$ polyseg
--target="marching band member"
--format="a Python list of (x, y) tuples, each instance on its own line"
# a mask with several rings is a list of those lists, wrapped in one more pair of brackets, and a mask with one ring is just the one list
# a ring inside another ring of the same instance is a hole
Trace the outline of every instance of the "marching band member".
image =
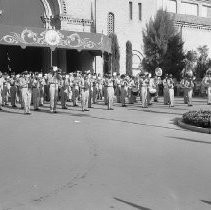
[(127, 92), (128, 86), (128, 82), (125, 75), (121, 75), (121, 79), (120, 83), (121, 87), (121, 99), (122, 107), (126, 107), (126, 102)]
[(39, 92), (40, 90), (40, 102), (39, 106), (43, 106), (44, 104), (45, 90), (46, 81), (45, 80), (41, 72), (39, 75), (38, 73), (38, 78), (40, 85)]
[(38, 73), (35, 73), (35, 75), (33, 79), (32, 80), (32, 92), (33, 98), (32, 96), (33, 101), (34, 111), (39, 111), (40, 109), (39, 110), (40, 98), (40, 82), (38, 78)]
[(194, 84), (193, 79), (194, 81), (193, 77), (193, 73), (192, 70), (189, 70), (186, 72), (187, 78), (184, 82), (184, 87), (187, 92), (187, 100), (188, 106), (193, 106), (192, 103), (192, 99)]
[(92, 79), (93, 93), (93, 104), (96, 104), (97, 102), (98, 93), (97, 80), (96, 74), (94, 73), (93, 77), (92, 75)]
[(61, 103), (62, 109), (68, 109), (66, 104), (68, 96), (69, 79), (69, 76), (65, 74), (62, 75), (61, 86), (60, 93), (61, 99)]
[(139, 93), (139, 84), (138, 77), (134, 77), (134, 83), (132, 88), (132, 92), (133, 102), (137, 102), (137, 97)]
[(2, 104), (3, 102), (2, 97), (3, 87), (4, 79), (2, 75), (2, 73), (0, 70), (0, 110), (2, 110)]
[(68, 94), (68, 101), (72, 101), (73, 97), (73, 82), (74, 78), (72, 73), (70, 73), (69, 75), (69, 79)]
[(202, 83), (207, 89), (207, 98), (208, 96), (207, 103), (209, 105), (211, 105), (211, 68), (206, 71), (206, 76), (203, 78)]
[(114, 81), (111, 75), (112, 74), (109, 74), (105, 81), (105, 85), (107, 89), (107, 99), (108, 105), (107, 103), (108, 107), (108, 110), (113, 110), (112, 106), (113, 107), (114, 90), (113, 83), (114, 85)]
[(24, 71), (21, 78), (20, 76), (19, 84), (21, 92), (21, 94), (24, 106), (24, 114), (31, 114), (30, 109), (31, 101), (32, 89), (31, 91), (32, 85), (31, 81), (30, 76), (26, 70), (25, 73)]
[(140, 81), (141, 92), (142, 104), (142, 108), (147, 108), (148, 106), (148, 94), (149, 78), (149, 73), (145, 72), (146, 73), (141, 74), (141, 77), (139, 83)]
[(10, 90), (11, 102), (11, 106), (14, 108), (18, 107), (16, 105), (16, 100), (17, 88), (16, 84), (17, 86), (16, 82), (17, 84), (16, 80), (15, 73), (13, 73), (11, 74), (10, 85)]
[(170, 74), (167, 80), (167, 84), (169, 93), (169, 107), (174, 107), (174, 85), (173, 76), (174, 75)]
[(78, 106), (77, 103), (79, 95), (79, 84), (80, 80), (79, 76), (79, 72), (78, 72), (74, 74), (73, 87), (72, 89), (73, 93), (73, 106)]
[(169, 93), (167, 81), (168, 77), (168, 74), (165, 74), (165, 78), (163, 80), (163, 89), (164, 101), (164, 105), (168, 105), (169, 103)]
[(157, 91), (157, 85), (155, 77), (153, 77), (149, 79), (149, 88), (148, 86), (149, 92), (149, 105), (151, 105), (154, 98), (155, 98)]
[(105, 74), (103, 80), (103, 93), (104, 101), (105, 105), (108, 105), (107, 89), (107, 85), (106, 82), (108, 78), (108, 76), (109, 75)]
[(23, 103), (21, 90), (20, 83), (19, 84), (20, 78), (23, 76), (19, 74), (16, 75), (16, 79), (17, 93), (16, 95), (17, 101), (20, 105), (21, 103), (21, 109), (24, 109), (24, 104)]
[(115, 85), (116, 89), (115, 90), (115, 94), (117, 99), (117, 103), (121, 103), (121, 80), (119, 72), (116, 76), (115, 81)]
[(61, 79), (61, 77), (58, 72), (58, 68), (57, 67), (53, 67), (51, 68), (51, 72), (48, 76), (48, 83), (50, 86), (50, 112), (55, 113), (57, 112), (56, 109), (58, 97), (58, 90), (60, 85)]
[(6, 73), (3, 85), (3, 90), (2, 94), (3, 100), (3, 105), (8, 105), (8, 100), (10, 93), (10, 86), (9, 77)]
[(187, 76), (185, 75), (182, 79), (180, 83), (180, 86), (183, 90), (184, 104), (188, 104), (188, 90), (185, 86), (185, 82), (187, 81)]
[(91, 72), (89, 69), (88, 71), (87, 75), (88, 73), (88, 78), (90, 82), (89, 91), (89, 97), (88, 104), (88, 108), (92, 108), (93, 96), (93, 78), (91, 74)]
[(80, 82), (81, 94), (81, 103), (82, 111), (89, 111), (88, 107), (89, 95), (91, 83), (89, 77), (88, 79), (88, 74), (87, 74), (83, 76), (85, 77), (83, 78), (82, 78)]
[(103, 77), (102, 79), (101, 74), (98, 74), (97, 79), (97, 83), (98, 97), (99, 100), (102, 100), (103, 94)]
[(134, 102), (134, 97), (132, 91), (132, 90), (135, 85), (134, 78), (132, 76), (129, 78), (128, 87), (128, 96), (129, 104), (133, 104)]

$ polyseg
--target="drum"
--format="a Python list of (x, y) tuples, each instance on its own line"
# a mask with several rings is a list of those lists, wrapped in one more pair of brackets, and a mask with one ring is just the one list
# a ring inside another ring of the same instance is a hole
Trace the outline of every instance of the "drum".
[(132, 88), (132, 95), (134, 96), (138, 96), (138, 88)]
[(151, 97), (155, 97), (156, 95), (156, 93), (150, 93), (150, 95)]
[(155, 97), (156, 95), (157, 90), (153, 88), (150, 88), (149, 91), (149, 93), (151, 97)]

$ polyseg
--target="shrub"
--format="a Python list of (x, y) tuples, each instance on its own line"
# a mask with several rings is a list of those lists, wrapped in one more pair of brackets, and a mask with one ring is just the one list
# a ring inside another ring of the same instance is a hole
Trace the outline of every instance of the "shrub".
[(190, 111), (184, 114), (183, 115), (183, 122), (194, 126), (206, 128), (210, 128), (211, 126), (211, 111), (201, 110), (197, 111)]

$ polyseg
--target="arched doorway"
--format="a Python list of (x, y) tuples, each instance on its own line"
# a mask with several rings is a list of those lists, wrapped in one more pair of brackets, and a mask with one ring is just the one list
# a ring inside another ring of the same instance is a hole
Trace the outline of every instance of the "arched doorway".
[[(7, 25), (11, 26), (11, 32), (13, 26), (32, 27), (43, 28), (43, 30), (47, 26), (42, 17), (45, 16), (50, 18), (60, 14), (61, 10), (61, 6), (58, 0), (20, 0), (16, 1), (12, 0), (0, 0), (0, 6), (2, 13), (0, 16), (0, 24)], [(46, 65), (46, 62), (49, 62), (49, 52), (46, 53), (49, 49), (40, 48), (36, 47), (27, 47), (23, 49), (19, 46), (0, 45), (0, 54), (1, 58), (5, 58), (0, 60), (0, 70), (7, 72), (13, 71), (17, 72), (21, 72), (25, 70), (35, 71), (39, 71), (43, 70), (44, 66), (49, 66), (49, 64)]]
[(133, 65), (132, 63), (133, 74), (135, 75), (140, 72), (140, 67), (143, 59), (143, 55), (140, 51), (136, 50), (133, 50)]

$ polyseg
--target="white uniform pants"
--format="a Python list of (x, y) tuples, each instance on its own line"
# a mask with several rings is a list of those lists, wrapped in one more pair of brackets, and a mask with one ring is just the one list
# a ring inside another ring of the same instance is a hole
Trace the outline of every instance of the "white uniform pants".
[(57, 102), (58, 96), (58, 85), (56, 84), (51, 84), (50, 87), (50, 110), (52, 111), (56, 111)]

